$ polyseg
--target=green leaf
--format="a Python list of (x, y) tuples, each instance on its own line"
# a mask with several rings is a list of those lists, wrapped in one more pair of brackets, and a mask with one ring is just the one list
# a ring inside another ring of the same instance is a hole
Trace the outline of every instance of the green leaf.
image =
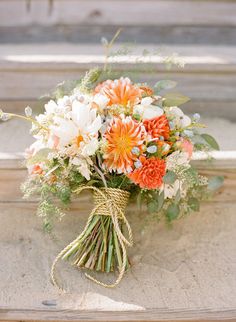
[(205, 146), (206, 142), (205, 139), (200, 135), (199, 134), (195, 134), (192, 138), (191, 136), (191, 141), (195, 144), (204, 144)]
[(222, 176), (215, 176), (211, 178), (210, 178), (208, 182), (208, 190), (213, 191), (218, 189), (223, 185), (224, 181), (224, 177)]
[(34, 164), (47, 160), (48, 154), (54, 150), (48, 148), (44, 148), (44, 149), (39, 150), (34, 156), (27, 161), (27, 164), (31, 165)]
[(172, 204), (167, 208), (166, 213), (167, 218), (169, 221), (173, 221), (172, 220), (177, 218), (180, 212), (180, 209), (178, 204)]
[(193, 197), (191, 197), (190, 199), (189, 197), (188, 204), (192, 210), (197, 211), (199, 211), (200, 207), (200, 205), (199, 200)]
[(168, 171), (163, 178), (164, 183), (169, 184), (173, 184), (177, 178), (176, 174), (172, 171)]
[(154, 199), (150, 201), (149, 201), (147, 205), (148, 209), (148, 211), (149, 213), (153, 213), (157, 212), (158, 207), (158, 203), (156, 199), (155, 201)]
[(161, 210), (163, 206), (164, 202), (164, 192), (163, 190), (160, 194), (159, 192), (158, 199), (157, 198), (158, 205), (157, 212)]
[(154, 86), (154, 87), (158, 93), (159, 92), (162, 90), (172, 89), (172, 88), (176, 87), (177, 83), (175, 81), (169, 80), (160, 80), (162, 81), (158, 81)]
[(211, 148), (215, 150), (219, 150), (220, 149), (218, 144), (217, 142), (211, 135), (204, 133), (205, 134), (201, 134), (201, 138), (202, 136), (206, 142)]
[(181, 191), (179, 188), (178, 190), (175, 197), (175, 202), (174, 200), (175, 204), (178, 204), (180, 202), (181, 198)]
[(179, 93), (167, 93), (162, 97), (165, 99), (163, 103), (163, 105), (168, 107), (175, 106), (179, 106), (189, 101), (190, 99), (190, 98), (183, 95)]

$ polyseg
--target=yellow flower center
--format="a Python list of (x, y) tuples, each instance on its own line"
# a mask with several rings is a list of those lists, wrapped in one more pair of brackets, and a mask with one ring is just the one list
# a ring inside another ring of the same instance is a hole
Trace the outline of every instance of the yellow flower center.
[(78, 135), (76, 138), (76, 143), (78, 147), (80, 146), (81, 142), (85, 141), (84, 140), (82, 135)]
[(122, 135), (124, 136), (120, 136), (116, 138), (116, 144), (118, 149), (122, 152), (125, 150), (125, 151), (129, 150), (128, 151), (132, 149), (132, 141), (129, 135)]

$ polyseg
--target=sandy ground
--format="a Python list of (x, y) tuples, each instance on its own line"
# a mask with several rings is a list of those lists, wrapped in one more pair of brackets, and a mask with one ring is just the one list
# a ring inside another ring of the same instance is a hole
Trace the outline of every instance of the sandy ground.
[[(177, 221), (172, 228), (168, 228), (164, 223), (147, 222), (145, 215), (135, 211), (128, 211), (127, 215), (134, 232), (135, 246), (129, 251), (132, 264), (132, 268), (125, 276), (123, 280), (116, 289), (108, 289), (98, 286), (87, 280), (82, 272), (75, 269), (65, 262), (61, 262), (58, 266), (58, 278), (68, 293), (60, 293), (49, 281), (50, 266), (57, 253), (81, 231), (88, 214), (86, 207), (82, 203), (78, 217), (78, 212), (73, 211), (62, 220), (54, 230), (55, 238), (50, 237), (42, 232), (40, 220), (35, 218), (35, 205), (12, 204), (11, 208), (1, 204), (0, 209), (1, 232), (0, 239), (0, 307), (13, 308), (59, 309), (102, 310), (143, 310), (148, 308), (165, 309), (228, 309), (236, 306), (236, 282), (235, 278), (236, 264), (235, 258), (236, 246), (235, 223), (236, 225), (235, 208), (230, 203), (226, 204), (205, 205), (199, 213)], [(113, 276), (98, 276), (106, 281), (112, 281)]]
[[(16, 152), (22, 152), (31, 144), (32, 140), (29, 134), (30, 125), (28, 123), (14, 119), (7, 122), (0, 122), (0, 152), (7, 152), (11, 153)], [(215, 137), (219, 143), (222, 150), (236, 150), (236, 141), (235, 137), (236, 133), (236, 123), (225, 119), (219, 118), (206, 118), (206, 117), (201, 120), (209, 127), (205, 130), (207, 132)]]

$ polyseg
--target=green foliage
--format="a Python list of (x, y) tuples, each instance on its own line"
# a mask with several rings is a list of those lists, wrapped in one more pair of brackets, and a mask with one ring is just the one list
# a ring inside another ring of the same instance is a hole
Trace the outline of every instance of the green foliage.
[(171, 89), (175, 87), (176, 87), (177, 83), (175, 81), (169, 80), (160, 80), (162, 81), (158, 81), (154, 86), (155, 92), (159, 93), (160, 91), (165, 90)]
[(44, 148), (44, 149), (39, 150), (35, 155), (28, 160), (27, 161), (28, 164), (31, 165), (42, 162), (46, 160), (47, 160), (48, 154), (54, 150), (48, 148)]
[(52, 230), (55, 219), (59, 219), (60, 220), (64, 215), (64, 214), (59, 207), (55, 206), (50, 199), (43, 199), (39, 204), (37, 212), (37, 215), (43, 219), (43, 224), (45, 231), (50, 232)]
[(52, 99), (57, 99), (55, 100), (62, 98), (66, 95), (70, 95), (75, 87), (78, 85), (79, 81), (77, 80), (68, 80), (63, 82), (59, 84), (58, 84), (56, 88), (52, 94), (53, 95), (50, 95)]
[(201, 134), (201, 136), (210, 147), (214, 150), (218, 150), (220, 149), (218, 144), (217, 142), (211, 135), (204, 133), (205, 134)]
[(215, 176), (211, 178), (210, 177), (208, 184), (208, 189), (209, 191), (213, 191), (218, 189), (223, 185), (224, 181), (224, 177), (222, 176)]
[(156, 213), (158, 208), (158, 201), (154, 199), (153, 199), (149, 201), (147, 205), (148, 211), (150, 213)]
[(168, 171), (163, 178), (164, 183), (169, 184), (173, 184), (177, 178), (177, 174), (176, 176), (175, 172), (171, 171)]
[(173, 203), (169, 205), (166, 211), (166, 216), (168, 221), (172, 221), (172, 220), (177, 218), (180, 212), (180, 208), (178, 204)]
[(179, 93), (166, 93), (163, 97), (164, 100), (163, 105), (164, 106), (168, 107), (175, 106), (179, 106), (189, 101), (190, 99), (190, 98), (183, 95)]
[(94, 86), (94, 85), (98, 80), (102, 73), (102, 69), (97, 67), (96, 68), (90, 69), (81, 80), (79, 86), (79, 87), (82, 92), (86, 92), (91, 91)]
[(200, 204), (198, 199), (193, 197), (192, 197), (188, 199), (188, 204), (190, 208), (194, 211), (199, 211), (200, 207)]

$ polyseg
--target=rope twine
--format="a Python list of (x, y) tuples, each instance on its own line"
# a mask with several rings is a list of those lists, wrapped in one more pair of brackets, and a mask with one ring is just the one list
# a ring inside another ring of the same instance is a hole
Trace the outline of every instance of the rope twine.
[[(66, 253), (74, 247), (76, 246), (80, 239), (82, 239), (88, 228), (94, 216), (94, 215), (98, 215), (111, 216), (112, 221), (114, 226), (114, 230), (116, 234), (122, 250), (122, 264), (119, 268), (119, 274), (115, 282), (111, 284), (107, 284), (100, 281), (95, 278), (87, 273), (85, 273), (85, 276), (97, 284), (108, 288), (112, 288), (118, 285), (122, 279), (125, 272), (127, 255), (126, 246), (132, 247), (133, 241), (132, 231), (128, 221), (126, 218), (124, 213), (129, 199), (130, 193), (126, 191), (120, 189), (112, 188), (103, 188), (99, 189), (95, 187), (91, 186), (83, 186), (73, 192), (80, 194), (82, 191), (89, 190), (93, 191), (94, 195), (94, 199), (95, 207), (91, 212), (88, 219), (85, 227), (81, 234), (69, 244), (58, 254), (53, 263), (51, 269), (51, 277), (52, 283), (56, 286), (61, 290), (64, 291), (62, 287), (60, 287), (55, 276), (56, 266), (59, 260), (63, 258)], [(122, 220), (126, 227), (128, 232), (128, 239), (124, 236), (120, 229), (119, 220)]]

